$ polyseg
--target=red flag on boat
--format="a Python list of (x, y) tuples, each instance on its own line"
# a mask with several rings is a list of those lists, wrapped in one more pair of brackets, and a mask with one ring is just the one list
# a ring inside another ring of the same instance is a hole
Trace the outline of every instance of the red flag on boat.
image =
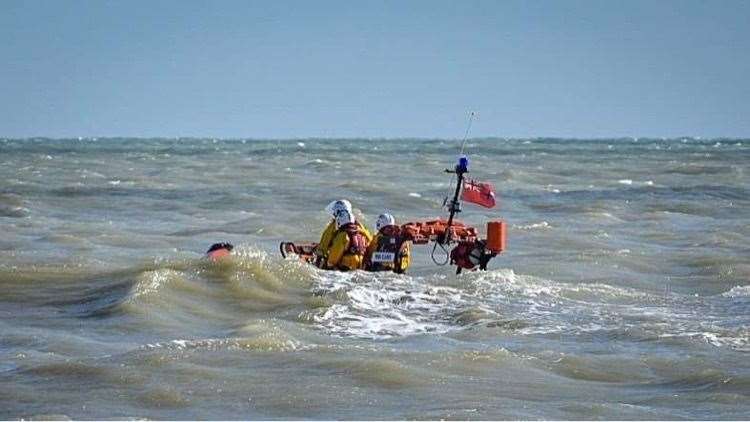
[(476, 181), (469, 179), (463, 181), (463, 185), (462, 200), (469, 202), (488, 208), (493, 208), (496, 204), (494, 188), (490, 183)]

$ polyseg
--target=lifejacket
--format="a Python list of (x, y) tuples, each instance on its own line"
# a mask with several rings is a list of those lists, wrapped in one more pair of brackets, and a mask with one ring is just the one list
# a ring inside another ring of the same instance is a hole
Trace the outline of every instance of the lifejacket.
[(349, 244), (347, 248), (347, 253), (351, 254), (362, 255), (366, 252), (367, 245), (367, 241), (359, 226), (355, 222), (354, 224), (350, 223), (351, 224), (347, 224), (339, 229), (345, 231), (349, 239)]
[(348, 239), (348, 244), (345, 249), (344, 253), (338, 264), (337, 269), (344, 271), (354, 270), (362, 267), (363, 259), (367, 249), (367, 240), (365, 236), (361, 231), (360, 227), (355, 223), (351, 223), (343, 226), (338, 229), (339, 234), (341, 232), (345, 233)]
[[(327, 258), (333, 242), (339, 231), (336, 227), (335, 221), (331, 220), (325, 229), (317, 246), (315, 247), (314, 252), (315, 257), (314, 260), (315, 265), (321, 268), (325, 268), (327, 263)], [(365, 243), (368, 244), (372, 238), (372, 237), (368, 230), (357, 220), (355, 223), (361, 233), (365, 238)]]
[(373, 271), (388, 271), (403, 272), (402, 261), (407, 251), (404, 247), (405, 238), (402, 234), (399, 226), (392, 225), (383, 227), (374, 240), (375, 244), (371, 249), (368, 255), (368, 270)]

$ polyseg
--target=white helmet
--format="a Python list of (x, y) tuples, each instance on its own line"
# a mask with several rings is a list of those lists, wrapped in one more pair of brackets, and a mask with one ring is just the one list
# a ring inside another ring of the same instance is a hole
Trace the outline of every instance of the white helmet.
[(339, 199), (341, 200), (336, 200), (332, 202), (326, 206), (325, 210), (334, 217), (341, 211), (347, 211), (351, 215), (353, 215), (351, 203), (345, 199)]
[(395, 219), (391, 214), (385, 213), (379, 216), (376, 222), (376, 228), (379, 232), (383, 227), (391, 225), (395, 225)]
[(345, 225), (350, 223), (354, 223), (355, 221), (354, 217), (346, 210), (341, 210), (336, 214), (335, 219), (337, 229), (340, 228)]

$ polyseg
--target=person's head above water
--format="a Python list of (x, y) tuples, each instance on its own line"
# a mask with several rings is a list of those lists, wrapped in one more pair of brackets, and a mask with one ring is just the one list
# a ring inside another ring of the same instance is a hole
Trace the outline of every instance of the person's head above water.
[(384, 227), (392, 225), (395, 225), (395, 219), (391, 214), (385, 213), (379, 216), (376, 222), (376, 229), (379, 231)]
[(337, 229), (347, 224), (354, 223), (355, 221), (351, 213), (346, 210), (341, 210), (336, 214), (335, 219)]
[(349, 215), (353, 215), (351, 203), (345, 199), (340, 199), (332, 202), (326, 206), (325, 210), (335, 218), (337, 214), (345, 210)]

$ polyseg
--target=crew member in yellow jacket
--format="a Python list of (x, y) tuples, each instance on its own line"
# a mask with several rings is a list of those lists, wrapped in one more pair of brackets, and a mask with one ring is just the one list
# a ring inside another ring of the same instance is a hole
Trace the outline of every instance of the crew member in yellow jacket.
[(403, 236), (400, 226), (396, 225), (394, 217), (390, 214), (385, 213), (380, 215), (376, 222), (377, 233), (369, 245), (365, 257), (365, 269), (369, 271), (392, 271), (399, 274), (404, 273), (410, 264), (411, 246), (411, 242)]
[[(314, 252), (316, 256), (316, 265), (320, 267), (324, 267), (327, 261), (328, 256), (328, 252), (331, 248), (331, 244), (337, 231), (336, 217), (340, 212), (345, 211), (351, 216), (353, 216), (352, 206), (348, 200), (342, 199), (331, 202), (325, 209), (331, 214), (332, 218), (324, 230)], [(372, 236), (366, 228), (357, 221), (355, 223), (360, 229), (362, 233), (366, 238), (368, 243), (372, 240)]]
[(337, 215), (335, 221), (337, 228), (330, 246), (328, 250), (325, 269), (335, 269), (341, 271), (350, 271), (362, 268), (364, 259), (368, 244), (368, 240), (361, 227), (357, 225), (353, 217), (346, 210), (342, 210)]

